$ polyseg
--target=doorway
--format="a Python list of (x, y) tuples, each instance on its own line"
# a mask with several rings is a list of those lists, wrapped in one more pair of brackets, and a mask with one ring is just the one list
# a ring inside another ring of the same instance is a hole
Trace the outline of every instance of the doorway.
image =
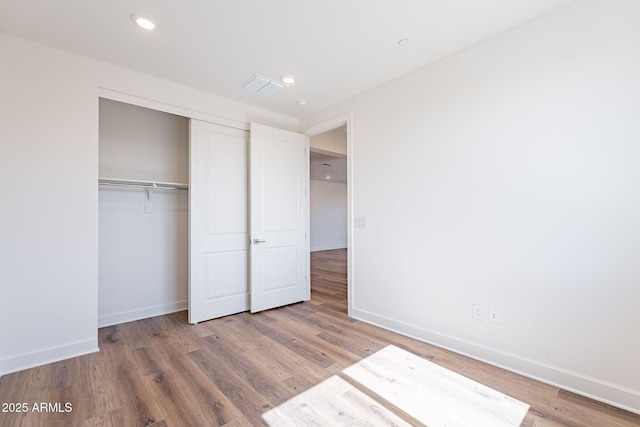
[(350, 114), (321, 124), (306, 130), (305, 134), (309, 137), (309, 176), (309, 204), (311, 283), (312, 299), (337, 311), (347, 314), (351, 314), (353, 284), (350, 265), (353, 254), (352, 248), (351, 211), (352, 188), (350, 176), (352, 168), (349, 154), (351, 145)]

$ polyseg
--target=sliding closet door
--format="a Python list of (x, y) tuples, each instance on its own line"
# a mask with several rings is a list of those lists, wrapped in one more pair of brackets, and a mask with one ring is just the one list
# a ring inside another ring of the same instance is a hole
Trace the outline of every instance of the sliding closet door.
[(307, 206), (306, 189), (308, 180), (305, 136), (252, 123), (250, 142), (248, 132), (191, 119), (190, 132), (190, 248), (189, 323), (195, 323), (247, 310), (254, 312), (309, 299), (307, 228)]
[(309, 180), (307, 171), (306, 136), (299, 134), (255, 124), (251, 124), (250, 147), (250, 184), (251, 264), (250, 291), (251, 311), (254, 312), (310, 299), (310, 285), (308, 279), (307, 213), (306, 189)]
[(194, 323), (248, 310), (249, 306), (248, 270), (249, 255), (247, 175), (248, 155), (248, 132), (192, 119), (190, 129), (190, 269), (189, 292), (189, 322)]

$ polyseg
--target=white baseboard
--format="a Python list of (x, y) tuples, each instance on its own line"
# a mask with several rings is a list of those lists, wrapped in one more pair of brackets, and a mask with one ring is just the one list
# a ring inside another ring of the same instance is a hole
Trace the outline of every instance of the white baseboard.
[(318, 247), (311, 248), (310, 251), (311, 252), (323, 251), (328, 250), (343, 249), (347, 249), (347, 246), (343, 244), (337, 244), (339, 245), (334, 245)]
[[(87, 340), (79, 341), (59, 346), (52, 347), (32, 352), (21, 354), (0, 360), (0, 376), (19, 371), (99, 351), (97, 337)], [(188, 308), (188, 300), (183, 300), (172, 303), (148, 307), (124, 312), (101, 316), (98, 319), (98, 327), (103, 327), (112, 325), (156, 316), (184, 310)]]
[(100, 315), (98, 318), (98, 327), (100, 328), (117, 324), (144, 319), (147, 318), (171, 313), (186, 310), (188, 307), (188, 300), (183, 300), (170, 303), (152, 306), (116, 313), (104, 315)]
[(11, 373), (67, 359), (92, 353), (99, 351), (97, 337), (89, 339), (70, 343), (63, 345), (43, 349), (32, 352), (24, 353), (0, 360), (0, 376)]
[(382, 316), (363, 310), (354, 307), (351, 314), (354, 318), (398, 333), (472, 358), (575, 393), (640, 415), (640, 391), (561, 368), (523, 357), (459, 338), (418, 327), (404, 322)]

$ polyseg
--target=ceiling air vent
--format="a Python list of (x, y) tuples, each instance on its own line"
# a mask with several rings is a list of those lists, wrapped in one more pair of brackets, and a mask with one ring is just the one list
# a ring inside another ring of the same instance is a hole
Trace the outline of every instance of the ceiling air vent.
[(283, 84), (277, 82), (273, 80), (263, 76), (255, 74), (240, 87), (243, 89), (250, 92), (257, 93), (264, 96), (268, 96), (272, 95), (277, 92), (284, 87)]

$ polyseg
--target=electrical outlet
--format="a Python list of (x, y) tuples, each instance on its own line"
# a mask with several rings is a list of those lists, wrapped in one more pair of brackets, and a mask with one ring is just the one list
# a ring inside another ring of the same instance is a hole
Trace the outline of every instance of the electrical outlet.
[(500, 319), (498, 311), (494, 308), (490, 308), (489, 311), (489, 321), (493, 323), (500, 323)]
[(487, 307), (479, 304), (473, 304), (472, 309), (472, 313), (473, 319), (482, 321), (486, 320), (487, 316)]

